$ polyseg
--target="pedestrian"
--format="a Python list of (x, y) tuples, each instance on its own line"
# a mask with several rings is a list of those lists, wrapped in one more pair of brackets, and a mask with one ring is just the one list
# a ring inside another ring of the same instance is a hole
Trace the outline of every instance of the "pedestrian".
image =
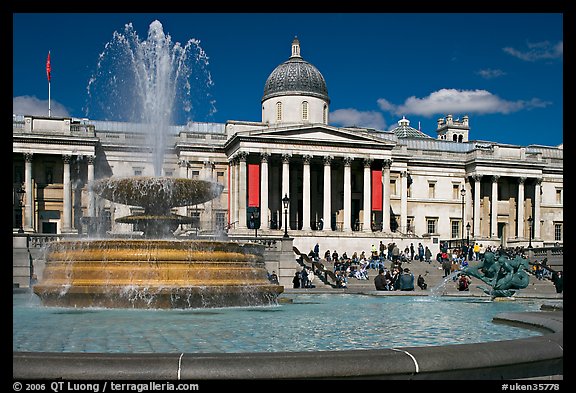
[(556, 271), (552, 277), (552, 280), (556, 289), (557, 294), (558, 293), (562, 293), (563, 291), (563, 272), (561, 271)]
[(314, 251), (315, 259), (318, 260), (319, 260), (319, 254), (320, 250), (319, 245), (317, 242), (316, 245), (314, 247)]
[(384, 269), (379, 269), (379, 273), (378, 274), (374, 279), (375, 289), (379, 291), (387, 290), (387, 287), (386, 278), (384, 274)]
[(293, 288), (300, 288), (300, 284), (301, 280), (300, 277), (300, 273), (297, 271), (296, 271), (292, 281), (293, 283)]

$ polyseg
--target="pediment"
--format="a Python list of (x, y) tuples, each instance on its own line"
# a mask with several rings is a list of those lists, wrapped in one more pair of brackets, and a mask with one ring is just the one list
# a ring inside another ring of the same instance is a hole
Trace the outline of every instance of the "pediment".
[(295, 143), (308, 142), (312, 142), (322, 144), (350, 144), (348, 143), (357, 144), (387, 144), (394, 143), (390, 140), (386, 140), (385, 133), (372, 132), (370, 133), (363, 129), (355, 130), (346, 129), (328, 126), (313, 126), (311, 127), (298, 127), (278, 129), (269, 129), (250, 132), (249, 135), (252, 138), (274, 141), (294, 141)]

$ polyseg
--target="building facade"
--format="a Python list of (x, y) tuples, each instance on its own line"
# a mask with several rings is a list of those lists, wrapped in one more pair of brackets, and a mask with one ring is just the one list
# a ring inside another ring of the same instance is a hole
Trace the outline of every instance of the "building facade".
[[(486, 244), (515, 246), (563, 244), (563, 146), (521, 146), (473, 140), (468, 115), (456, 120), (450, 113), (438, 121), (435, 139), (410, 126), (409, 120), (402, 118), (395, 129), (388, 131), (354, 127), (334, 127), (329, 124), (329, 99), (326, 83), (320, 72), (300, 56), (300, 44), (296, 38), (292, 44), (292, 55), (271, 73), (264, 86), (261, 121), (229, 121), (225, 123), (194, 123), (170, 127), (162, 175), (213, 180), (225, 186), (219, 198), (201, 205), (176, 208), (175, 213), (196, 217), (196, 222), (179, 228), (179, 234), (226, 232), (231, 236), (281, 236), (287, 232), (300, 250), (307, 253), (318, 241), (324, 249), (352, 252), (369, 251), (371, 245), (380, 241), (429, 245), (434, 252), (441, 240), (467, 239)], [(140, 207), (115, 204), (91, 193), (91, 180), (112, 176), (154, 176), (151, 153), (139, 124), (69, 118), (40, 117), (17, 114), (13, 116), (14, 231), (21, 230), (28, 233), (132, 234), (139, 231), (131, 225), (115, 223), (115, 218), (137, 213)], [(282, 202), (286, 196), (289, 200), (288, 209)]]

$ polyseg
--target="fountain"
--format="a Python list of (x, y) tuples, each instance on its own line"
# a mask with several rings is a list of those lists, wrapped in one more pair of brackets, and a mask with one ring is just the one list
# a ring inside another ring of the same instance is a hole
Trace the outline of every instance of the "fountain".
[(529, 277), (525, 270), (531, 269), (527, 260), (518, 255), (514, 259), (510, 259), (505, 255), (501, 255), (497, 257), (493, 252), (486, 252), (483, 260), (476, 264), (468, 266), (462, 269), (462, 273), (478, 278), (491, 287), (489, 288), (477, 286), (481, 290), (492, 297), (492, 299), (499, 298), (509, 298), (513, 296), (517, 290), (528, 287), (529, 281)]
[(166, 137), (180, 80), (189, 86), (186, 76), (192, 69), (185, 63), (188, 47), (198, 48), (196, 40), (185, 46), (171, 45), (170, 37), (164, 34), (160, 22), (155, 21), (151, 24), (147, 42), (140, 42), (128, 24), (126, 35), (115, 34), (114, 44), (126, 51), (124, 59), (130, 59), (136, 88), (124, 90), (138, 92), (136, 101), (142, 104), (140, 120), (148, 132), (155, 176), (114, 177), (96, 180), (89, 185), (96, 194), (115, 203), (143, 207), (143, 213), (117, 218), (115, 222), (136, 224), (144, 232), (141, 239), (98, 239), (57, 241), (48, 246), (42, 282), (34, 286), (33, 290), (46, 306), (129, 308), (197, 308), (266, 305), (275, 302), (284, 287), (270, 283), (265, 266), (262, 246), (219, 240), (177, 239), (173, 233), (179, 225), (192, 222), (192, 218), (171, 213), (171, 208), (195, 205), (212, 200), (221, 194), (223, 186), (210, 180), (161, 177)]

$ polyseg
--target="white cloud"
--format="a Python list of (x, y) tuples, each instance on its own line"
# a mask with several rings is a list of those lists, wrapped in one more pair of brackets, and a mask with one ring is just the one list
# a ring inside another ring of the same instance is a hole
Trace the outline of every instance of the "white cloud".
[(503, 51), (513, 56), (525, 61), (535, 62), (536, 61), (546, 59), (555, 59), (563, 57), (563, 41), (553, 44), (548, 41), (541, 41), (543, 42), (527, 43), (528, 49), (523, 51), (510, 47), (503, 47)]
[(506, 75), (507, 74), (503, 71), (499, 69), (483, 69), (476, 72), (480, 76), (485, 79), (491, 79), (499, 77)]
[[(48, 116), (48, 100), (41, 100), (33, 96), (20, 96), (16, 97), (13, 97), (13, 114), (38, 116)], [(50, 105), (51, 115), (57, 117), (70, 117), (69, 113), (63, 105), (51, 99)]]
[(381, 109), (399, 115), (406, 115), (411, 114), (427, 116), (431, 116), (435, 114), (466, 113), (486, 114), (487, 113), (499, 113), (506, 114), (527, 109), (540, 108), (548, 106), (551, 102), (546, 102), (536, 98), (526, 101), (522, 100), (514, 101), (507, 101), (485, 90), (470, 90), (442, 89), (431, 93), (428, 97), (418, 98), (414, 96), (407, 98), (402, 105), (394, 105), (383, 99), (378, 100)]
[(382, 113), (374, 111), (359, 111), (355, 109), (350, 108), (346, 109), (339, 109), (330, 113), (330, 123), (342, 126), (354, 126), (372, 128), (382, 130), (385, 128), (386, 124)]

